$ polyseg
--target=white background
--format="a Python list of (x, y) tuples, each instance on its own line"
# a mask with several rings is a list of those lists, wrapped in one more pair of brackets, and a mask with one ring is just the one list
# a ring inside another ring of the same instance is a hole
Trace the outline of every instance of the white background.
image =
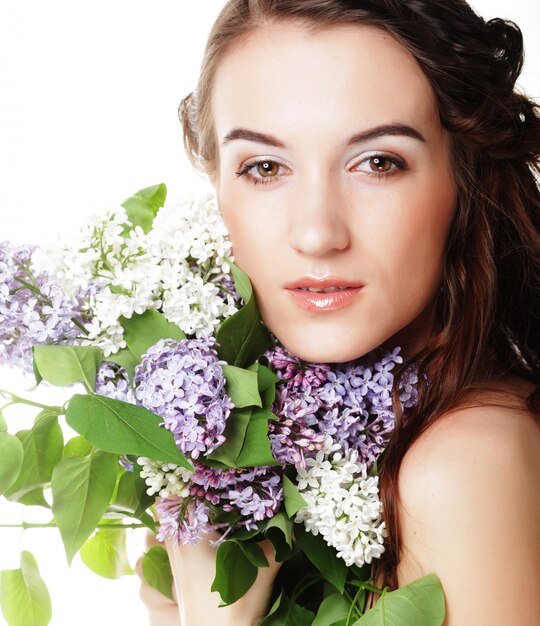
[[(204, 0), (196, 3), (179, 0), (94, 0), (90, 3), (73, 0), (0, 0), (0, 238), (33, 243), (52, 241), (59, 233), (68, 234), (76, 229), (83, 217), (119, 203), (140, 188), (165, 181), (172, 199), (202, 183), (202, 178), (193, 173), (183, 152), (181, 131), (177, 116), (178, 104), (195, 86), (203, 49), (213, 20), (225, 2), (221, 0)], [(19, 567), (19, 550), (30, 549), (36, 556), (53, 599), (53, 626), (129, 623), (136, 626), (148, 624), (146, 613), (138, 598), (138, 580), (133, 576), (110, 582), (89, 572), (77, 557), (69, 570), (57, 532), (50, 529), (25, 531), (0, 529), (0, 569)], [(526, 66), (519, 83), (529, 94), (540, 99), (540, 45), (538, 41), (540, 5), (532, 0), (473, 0), (472, 5), (486, 18), (498, 16), (515, 20), (523, 30), (526, 48)], [(30, 385), (5, 370), (0, 370), (0, 387), (22, 390)], [(0, 503), (0, 523), (18, 523), (22, 518), (18, 508)], [(12, 432), (28, 426), (29, 415), (14, 410), (7, 415)], [(129, 540), (133, 564), (142, 546), (141, 535)]]

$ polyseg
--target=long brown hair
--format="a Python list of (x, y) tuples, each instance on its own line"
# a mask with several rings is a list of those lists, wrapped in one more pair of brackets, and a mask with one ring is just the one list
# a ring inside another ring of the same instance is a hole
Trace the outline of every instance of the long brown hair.
[[(383, 558), (374, 566), (374, 576), (393, 589), (398, 586), (397, 571), (401, 549), (398, 509), (398, 473), (404, 454), (421, 434), (441, 416), (462, 402), (468, 389), (499, 377), (513, 375), (534, 382), (534, 390), (527, 400), (530, 411), (540, 415), (540, 193), (538, 179), (540, 172), (540, 108), (534, 101), (516, 90), (515, 83), (523, 65), (523, 42), (520, 28), (511, 21), (496, 19), (485, 21), (463, 0), (230, 0), (223, 8), (210, 33), (196, 90), (181, 101), (179, 110), (186, 150), (194, 166), (212, 176), (219, 159), (210, 103), (215, 70), (227, 50), (265, 24), (290, 19), (300, 20), (310, 32), (340, 24), (363, 24), (385, 29), (413, 54), (437, 96), (441, 125), (450, 133), (452, 164), (458, 191), (456, 212), (447, 244), (443, 282), (436, 301), (435, 331), (429, 345), (412, 359), (419, 368), (419, 379), (430, 383), (420, 387), (418, 406), (402, 415), (395, 391), (399, 382), (399, 371), (394, 386), (395, 427), (380, 468), (380, 486), (385, 520), (389, 533)], [(404, 363), (401, 372), (410, 364)]]

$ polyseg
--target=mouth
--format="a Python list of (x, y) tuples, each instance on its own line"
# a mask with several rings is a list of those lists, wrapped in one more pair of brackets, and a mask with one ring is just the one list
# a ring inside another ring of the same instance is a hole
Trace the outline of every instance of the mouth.
[(329, 287), (324, 289), (312, 287), (298, 288), (303, 291), (307, 291), (311, 293), (333, 293), (338, 291), (342, 291), (346, 290), (350, 288), (349, 286), (340, 286), (336, 287)]
[(304, 278), (299, 280), (285, 285), (284, 288), (296, 304), (307, 311), (328, 312), (338, 310), (346, 307), (352, 304), (360, 294), (364, 286), (362, 283), (338, 278), (320, 279)]

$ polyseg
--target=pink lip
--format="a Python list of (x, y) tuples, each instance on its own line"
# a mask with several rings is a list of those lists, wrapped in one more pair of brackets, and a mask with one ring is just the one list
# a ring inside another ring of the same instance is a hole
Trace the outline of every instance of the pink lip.
[[(307, 277), (296, 281), (289, 283), (284, 286), (286, 290), (297, 304), (301, 307), (309, 311), (325, 312), (338, 310), (350, 305), (360, 293), (364, 285), (361, 283), (338, 278), (316, 279)], [(339, 286), (340, 291), (328, 292), (313, 292), (306, 290), (310, 288), (325, 289)]]

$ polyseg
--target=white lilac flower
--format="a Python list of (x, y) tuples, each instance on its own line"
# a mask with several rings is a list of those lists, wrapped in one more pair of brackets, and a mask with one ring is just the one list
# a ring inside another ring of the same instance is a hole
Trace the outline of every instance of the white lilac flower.
[(325, 448), (318, 451), (316, 457), (306, 459), (305, 467), (297, 466), (297, 486), (307, 505), (298, 511), (294, 522), (304, 523), (306, 530), (315, 535), (320, 534), (328, 544), (336, 549), (338, 557), (343, 558), (348, 566), (355, 565), (360, 566), (380, 557), (384, 551), (384, 539), (387, 535), (382, 515), (382, 504), (379, 498), (378, 476), (368, 476), (366, 464), (358, 462), (358, 452), (354, 450), (338, 452), (340, 445), (333, 443), (330, 437), (325, 441)]
[(148, 309), (162, 311), (166, 318), (180, 327), (187, 334), (199, 338), (213, 334), (219, 323), (237, 311), (239, 299), (233, 288), (228, 260), (232, 260), (230, 243), (225, 225), (218, 211), (213, 192), (199, 197), (191, 196), (174, 205), (167, 205), (159, 210), (148, 233), (130, 224), (126, 210), (120, 207), (89, 219), (78, 234), (67, 242), (51, 246), (45, 251), (36, 251), (33, 258), (33, 266), (49, 273), (69, 295), (92, 288), (84, 304), (84, 309), (90, 319), (88, 342), (101, 348), (107, 357), (126, 346), (119, 318), (142, 313)]
[(146, 457), (138, 457), (137, 462), (141, 467), (140, 475), (145, 481), (148, 487), (147, 494), (151, 496), (157, 495), (162, 498), (181, 497), (185, 498), (190, 495), (189, 484), (192, 472), (182, 467), (173, 464), (154, 461)]

